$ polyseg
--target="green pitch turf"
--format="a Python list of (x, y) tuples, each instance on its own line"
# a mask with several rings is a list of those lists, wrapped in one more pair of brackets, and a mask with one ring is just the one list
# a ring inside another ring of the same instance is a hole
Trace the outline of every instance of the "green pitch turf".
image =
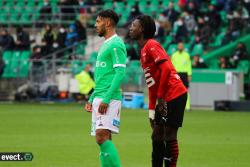
[[(32, 152), (34, 156), (33, 162), (0, 162), (0, 167), (99, 167), (99, 158), (98, 160), (99, 149), (94, 140), (89, 134), (90, 130), (90, 114), (82, 111), (82, 106), (77, 104), (0, 104), (0, 152)], [(250, 113), (234, 112), (192, 111), (185, 114), (184, 126), (179, 132), (180, 153), (178, 167), (250, 167)], [(150, 153), (151, 155), (150, 134), (151, 131), (147, 119), (147, 113), (142, 110), (133, 110), (123, 109), (120, 134), (113, 137), (114, 142), (119, 150), (123, 167), (150, 167)]]

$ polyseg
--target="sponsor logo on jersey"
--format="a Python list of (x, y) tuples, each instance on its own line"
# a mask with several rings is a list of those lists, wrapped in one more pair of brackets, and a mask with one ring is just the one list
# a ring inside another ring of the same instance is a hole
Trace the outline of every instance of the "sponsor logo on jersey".
[(102, 68), (106, 67), (106, 62), (98, 61), (96, 61), (96, 67), (102, 67)]
[(113, 119), (113, 126), (115, 126), (119, 128), (120, 126), (120, 121), (119, 121), (115, 119)]

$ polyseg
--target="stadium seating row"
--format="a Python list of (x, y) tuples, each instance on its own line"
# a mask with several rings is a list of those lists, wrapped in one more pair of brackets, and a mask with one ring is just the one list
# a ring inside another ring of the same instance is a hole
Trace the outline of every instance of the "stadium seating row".
[(29, 60), (30, 54), (30, 52), (28, 51), (5, 51), (3, 55), (3, 59), (5, 63), (5, 66), (4, 71), (2, 77), (7, 78), (25, 77), (27, 77), (29, 72), (30, 64)]
[[(16, 24), (21, 24), (30, 25), (35, 22), (37, 22), (39, 17), (40, 17), (40, 10), (43, 5), (43, 0), (36, 0), (38, 1), (32, 0), (33, 1), (27, 0), (0, 0), (0, 7), (1, 11), (0, 16), (0, 23), (3, 24), (9, 24), (7, 23)], [(121, 19), (119, 24), (122, 25), (126, 23), (128, 19), (131, 9), (132, 6), (135, 5), (136, 1), (132, 0), (128, 0), (124, 2), (116, 2), (116, 4), (114, 8), (114, 3), (110, 0), (106, 0), (103, 7), (104, 9), (113, 8), (117, 13), (121, 14)], [(154, 14), (158, 15), (167, 7), (170, 0), (166, 0), (162, 1), (162, 7), (159, 7), (160, 1), (156, 0), (152, 0), (154, 1), (139, 1), (139, 7), (141, 12), (151, 15)], [(60, 10), (58, 4), (58, 0), (51, 0), (50, 2), (52, 9), (53, 12), (52, 16), (57, 15), (57, 16), (60, 14)], [(59, 22), (61, 18), (57, 17), (55, 17), (54, 19), (53, 17), (53, 22)], [(177, 3), (175, 3), (175, 8), (179, 11)], [(45, 21), (48, 22), (52, 20), (50, 19)]]

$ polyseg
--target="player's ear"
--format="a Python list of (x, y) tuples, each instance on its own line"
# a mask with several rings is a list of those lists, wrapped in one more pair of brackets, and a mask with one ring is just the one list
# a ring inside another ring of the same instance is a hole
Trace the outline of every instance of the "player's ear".
[(112, 23), (111, 19), (108, 18), (106, 21), (106, 26), (108, 27), (112, 27)]

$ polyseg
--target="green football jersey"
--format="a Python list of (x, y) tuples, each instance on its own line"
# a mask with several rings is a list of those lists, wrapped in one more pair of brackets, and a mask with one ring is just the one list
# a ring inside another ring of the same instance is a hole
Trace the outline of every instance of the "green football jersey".
[[(98, 53), (94, 74), (95, 84), (96, 84), (95, 89), (91, 96), (89, 100), (92, 104), (94, 98), (99, 97), (97, 98), (102, 98), (104, 103), (109, 103), (111, 99), (116, 100), (121, 100), (122, 97), (120, 88), (121, 82), (125, 74), (125, 73), (127, 54), (125, 45), (123, 41), (119, 36), (115, 34), (104, 42), (100, 49)], [(117, 76), (118, 72), (121, 72), (121, 67), (122, 69), (122, 74), (119, 76)], [(116, 70), (120, 68), (120, 71)]]

